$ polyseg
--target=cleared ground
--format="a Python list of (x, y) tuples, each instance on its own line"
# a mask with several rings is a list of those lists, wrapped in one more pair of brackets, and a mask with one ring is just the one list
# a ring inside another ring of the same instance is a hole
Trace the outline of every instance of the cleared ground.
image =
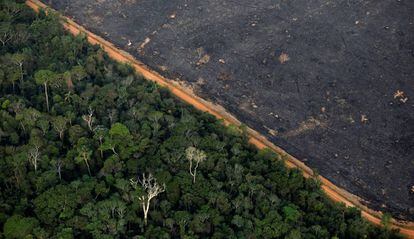
[(414, 2), (410, 0), (344, 1), (310, 1), (306, 0), (280, 1), (270, 0), (240, 1), (128, 0), (50, 0), (44, 1), (86, 27), (113, 42), (153, 68), (173, 79), (178, 78), (193, 87), (198, 94), (222, 105), (248, 125), (268, 136), (272, 141), (303, 161), (336, 184), (365, 199), (370, 207), (391, 212), (399, 218), (414, 220), (414, 97)]

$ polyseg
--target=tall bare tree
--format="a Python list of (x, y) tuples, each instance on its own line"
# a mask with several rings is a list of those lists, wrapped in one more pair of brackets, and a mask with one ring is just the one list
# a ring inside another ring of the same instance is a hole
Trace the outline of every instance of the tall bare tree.
[(130, 178), (130, 182), (133, 188), (136, 189), (140, 186), (137, 185), (140, 184), (142, 189), (144, 190), (144, 194), (138, 197), (139, 200), (142, 206), (144, 214), (144, 222), (146, 226), (147, 224), (147, 217), (151, 200), (155, 197), (161, 193), (165, 191), (165, 184), (161, 185), (157, 182), (156, 177), (155, 179), (151, 173), (149, 173), (147, 177), (144, 172), (141, 181), (138, 177), (138, 181), (131, 179)]
[(90, 131), (93, 131), (93, 124), (95, 119), (94, 119), (93, 115), (94, 111), (93, 112), (92, 108), (89, 108), (88, 113), (87, 115), (83, 115), (82, 118), (87, 124)]
[(94, 138), (98, 140), (99, 142), (99, 147), (101, 158), (103, 158), (103, 150), (102, 146), (103, 144), (103, 140), (105, 136), (106, 135), (108, 130), (103, 126), (102, 125), (98, 125), (98, 126), (94, 128)]
[(206, 160), (207, 157), (204, 151), (203, 151), (191, 146), (186, 149), (186, 157), (189, 162), (189, 171), (190, 173), (193, 177), (193, 183), (195, 183), (196, 179), (197, 169), (200, 163)]
[(63, 163), (61, 159), (60, 158), (56, 160), (55, 163), (56, 170), (59, 176), (59, 179), (62, 180), (61, 170), (62, 168)]
[(33, 148), (29, 150), (29, 161), (34, 167), (35, 171), (37, 171), (38, 161), (39, 163), (40, 157), (40, 153), (39, 148), (38, 146), (34, 146)]
[(37, 170), (39, 161), (40, 161), (41, 154), (40, 153), (40, 144), (37, 144), (35, 142), (29, 150), (28, 153), (28, 159), (29, 161), (33, 166), (35, 170), (35, 173)]
[(5, 47), (8, 42), (10, 42), (13, 38), (13, 34), (14, 36), (13, 30), (10, 23), (5, 22), (1, 22), (3, 23), (0, 23), (0, 42), (1, 42), (3, 47)]
[(23, 65), (26, 60), (27, 56), (25, 54), (19, 53), (14, 53), (11, 58), (14, 64), (18, 67), (20, 75), (20, 83), (24, 82), (23, 81), (24, 72)]

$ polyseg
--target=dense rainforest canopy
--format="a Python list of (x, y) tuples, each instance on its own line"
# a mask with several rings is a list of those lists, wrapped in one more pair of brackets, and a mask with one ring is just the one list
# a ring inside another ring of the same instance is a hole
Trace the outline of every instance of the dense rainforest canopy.
[(299, 171), (287, 169), (283, 163), (283, 159), (269, 151), (258, 151), (248, 144), (244, 132), (236, 127), (225, 127), (211, 115), (200, 112), (174, 98), (168, 91), (139, 77), (131, 67), (111, 61), (99, 46), (90, 45), (82, 35), (74, 37), (64, 31), (56, 16), (42, 13), (36, 14), (21, 1), (2, 1), (0, 5), (0, 227), (0, 238), (293, 238), (400, 238), (397, 234), (386, 227), (377, 228), (362, 219), (358, 210), (334, 203), (324, 195), (316, 179), (304, 179)]

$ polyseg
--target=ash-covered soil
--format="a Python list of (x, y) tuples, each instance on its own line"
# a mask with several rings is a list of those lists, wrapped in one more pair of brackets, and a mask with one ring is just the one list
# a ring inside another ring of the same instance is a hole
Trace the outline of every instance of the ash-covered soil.
[(87, 28), (129, 52), (154, 69), (173, 79), (178, 78), (193, 87), (200, 96), (223, 106), (243, 122), (265, 135), (271, 140), (336, 184), (365, 199), (371, 208), (392, 212), (394, 216), (414, 221), (414, 0), (199, 0), (43, 0), (48, 4)]

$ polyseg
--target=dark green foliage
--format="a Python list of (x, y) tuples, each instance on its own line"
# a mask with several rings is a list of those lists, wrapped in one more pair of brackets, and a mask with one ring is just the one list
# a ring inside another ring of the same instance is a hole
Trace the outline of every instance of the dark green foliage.
[(5, 238), (10, 239), (25, 238), (33, 233), (34, 228), (37, 227), (38, 223), (37, 219), (23, 217), (19, 215), (14, 215), (8, 219), (4, 225), (4, 234)]
[[(0, 29), (2, 40), (0, 51), (0, 193), (0, 238), (303, 238), (399, 238), (392, 230), (376, 228), (362, 219), (358, 210), (334, 203), (326, 198), (315, 180), (303, 178), (299, 171), (287, 169), (278, 157), (269, 151), (257, 151), (247, 143), (245, 135), (236, 127), (225, 127), (212, 116), (198, 111), (178, 101), (166, 90), (137, 76), (131, 67), (111, 61), (99, 47), (88, 44), (83, 36), (74, 37), (65, 33), (54, 15), (35, 14), (22, 3), (4, 0), (0, 3)], [(160, 184), (166, 184), (166, 190), (151, 201), (147, 227), (144, 223), (142, 207), (137, 197), (144, 192), (131, 186), (130, 179), (137, 180), (144, 173), (152, 173)], [(206, 153), (206, 160), (199, 163), (195, 183), (189, 172), (186, 150), (189, 146)]]

